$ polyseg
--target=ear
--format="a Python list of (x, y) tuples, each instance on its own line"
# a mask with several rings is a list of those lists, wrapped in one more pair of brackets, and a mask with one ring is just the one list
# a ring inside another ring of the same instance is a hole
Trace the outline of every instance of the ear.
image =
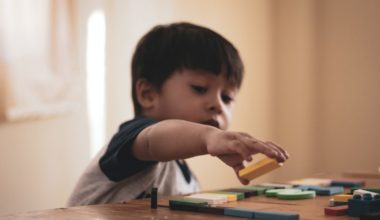
[(136, 88), (135, 86), (136, 92), (136, 96), (139, 103), (143, 111), (150, 110), (155, 107), (155, 102), (157, 95), (157, 91), (154, 85), (153, 85), (145, 79), (139, 79), (136, 83)]

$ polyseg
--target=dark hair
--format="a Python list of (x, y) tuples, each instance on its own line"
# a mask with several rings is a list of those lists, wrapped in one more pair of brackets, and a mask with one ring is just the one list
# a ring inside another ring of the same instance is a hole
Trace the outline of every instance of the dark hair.
[(136, 82), (140, 79), (145, 79), (159, 90), (163, 83), (177, 70), (184, 69), (201, 70), (205, 70), (217, 75), (221, 74), (225, 74), (228, 81), (238, 88), (240, 87), (243, 76), (243, 71), (244, 67), (237, 49), (227, 40), (217, 33), (207, 28), (188, 23), (183, 22), (166, 25), (159, 25), (150, 30), (138, 43), (132, 59), (132, 95), (134, 106), (135, 116), (141, 115), (141, 107), (137, 100), (136, 91)]

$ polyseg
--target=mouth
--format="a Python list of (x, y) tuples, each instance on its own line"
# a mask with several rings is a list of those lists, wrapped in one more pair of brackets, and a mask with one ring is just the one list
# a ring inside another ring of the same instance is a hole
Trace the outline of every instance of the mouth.
[(211, 119), (203, 122), (201, 123), (207, 125), (212, 126), (218, 128), (220, 128), (219, 122), (217, 120)]

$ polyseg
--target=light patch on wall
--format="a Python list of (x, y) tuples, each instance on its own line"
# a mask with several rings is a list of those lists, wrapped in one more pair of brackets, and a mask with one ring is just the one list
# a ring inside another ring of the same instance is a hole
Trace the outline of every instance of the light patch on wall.
[(103, 11), (96, 10), (88, 17), (87, 28), (86, 62), (87, 80), (87, 105), (89, 121), (90, 135), (90, 156), (93, 157), (96, 153), (105, 143), (105, 32), (106, 34), (105, 17)]
[(71, 95), (76, 77), (76, 57), (77, 51), (75, 47), (76, 43), (74, 27), (75, 27), (75, 17), (71, 15), (74, 13), (72, 1), (59, 1), (39, 0), (33, 1), (21, 0), (17, 1), (3, 0), (0, 4), (0, 78), (1, 82), (0, 113), (0, 120), (9, 122), (39, 119), (49, 117), (55, 117), (70, 112), (72, 104)]

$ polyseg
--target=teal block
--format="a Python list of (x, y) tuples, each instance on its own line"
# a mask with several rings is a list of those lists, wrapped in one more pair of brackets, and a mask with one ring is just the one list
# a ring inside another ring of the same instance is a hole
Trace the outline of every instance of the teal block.
[(250, 218), (255, 218), (255, 212), (251, 210), (235, 208), (225, 208), (224, 211), (224, 215), (229, 216), (239, 217)]
[(268, 220), (299, 220), (299, 214), (295, 213), (281, 212), (257, 211), (255, 211), (255, 219)]

